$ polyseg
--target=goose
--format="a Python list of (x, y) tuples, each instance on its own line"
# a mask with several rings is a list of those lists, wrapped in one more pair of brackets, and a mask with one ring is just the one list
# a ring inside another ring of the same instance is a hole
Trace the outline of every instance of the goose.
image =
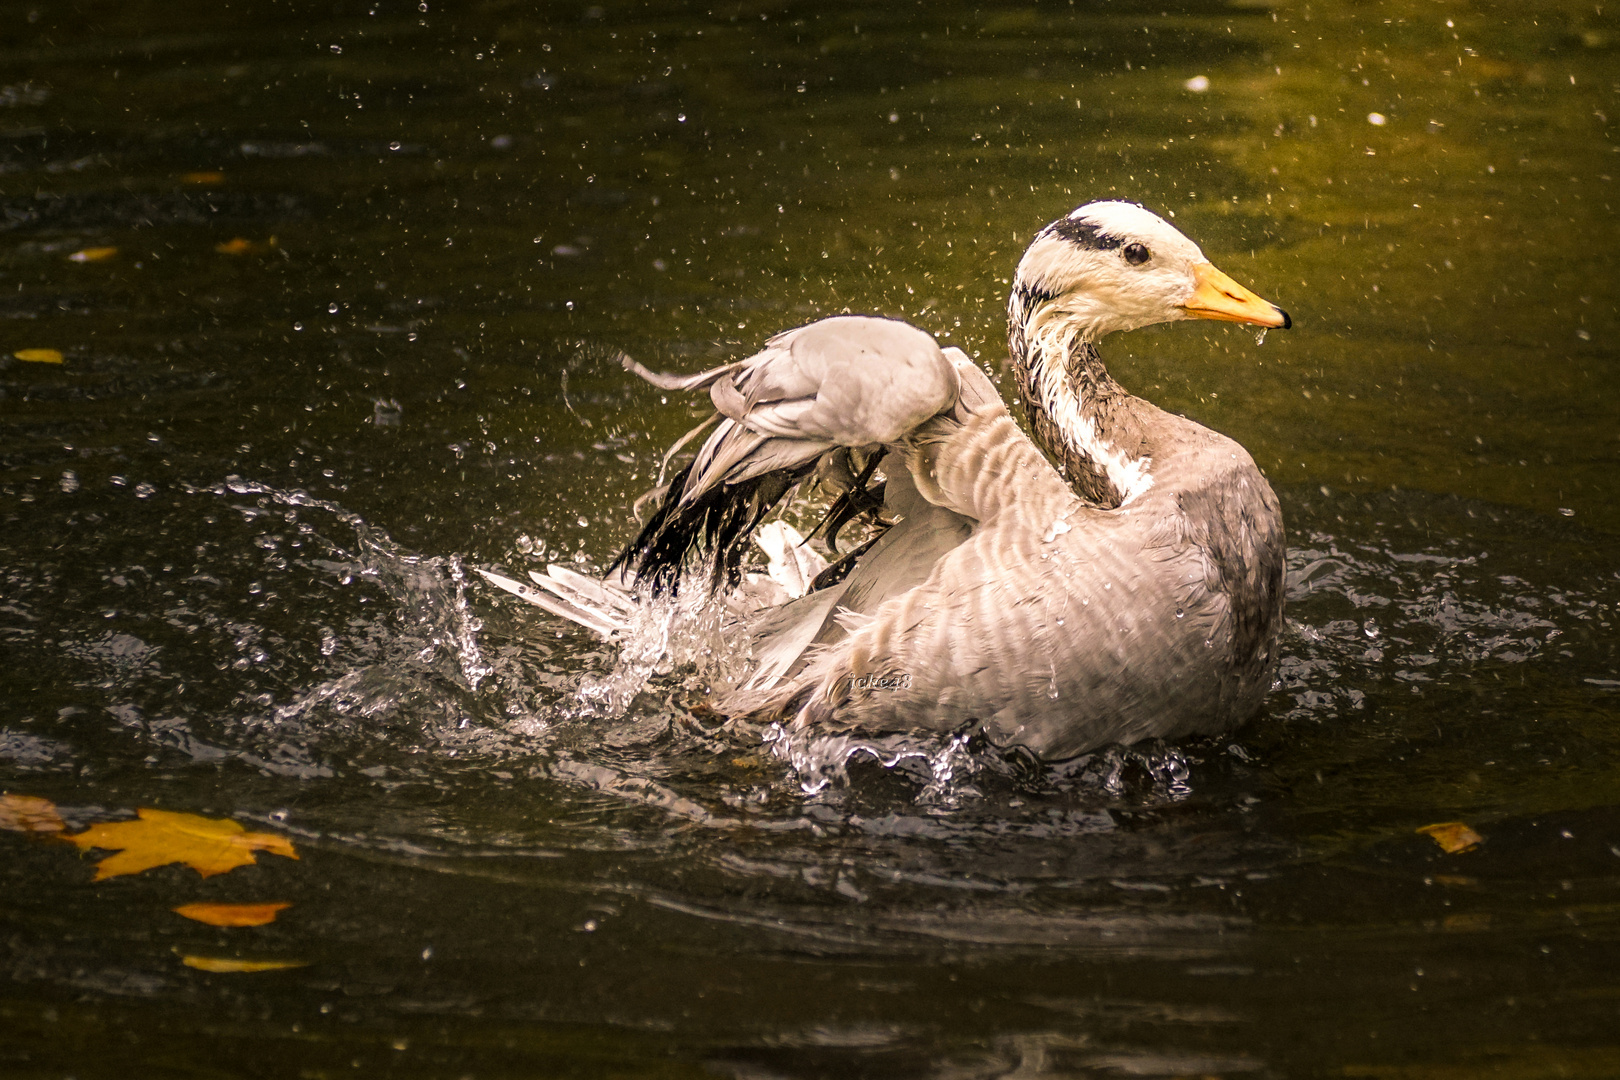
[[(1110, 200), (1085, 204), (1039, 231), (1018, 263), (1007, 308), (1010, 362), (1029, 432), (1018, 426), (989, 377), (963, 353), (902, 320), (860, 315), (834, 316), (778, 334), (753, 356), (686, 377), (651, 372), (626, 356), (626, 368), (666, 391), (708, 391), (715, 413), (670, 449), (670, 456), (708, 431), (692, 461), (650, 496), (656, 507), (601, 581), (554, 566), (531, 587), (486, 571), (486, 579), (607, 637), (621, 631), (642, 597), (697, 587), (728, 599), (727, 632), (746, 636), (749, 669), (710, 703), (718, 712), (833, 733), (981, 733), (995, 745), (1061, 761), (1112, 744), (1216, 734), (1257, 714), (1275, 676), (1284, 597), (1285, 539), (1279, 501), (1252, 457), (1236, 441), (1130, 394), (1106, 370), (1096, 344), (1110, 333), (1179, 320), (1207, 318), (1286, 330), (1291, 316), (1218, 271), (1195, 244), (1161, 217), (1134, 203)], [(768, 515), (785, 501), (816, 490), (833, 499), (823, 526), (831, 544), (844, 521), (864, 515), (883, 531), (828, 564)], [(756, 536), (799, 587), (751, 588), (740, 562)]]

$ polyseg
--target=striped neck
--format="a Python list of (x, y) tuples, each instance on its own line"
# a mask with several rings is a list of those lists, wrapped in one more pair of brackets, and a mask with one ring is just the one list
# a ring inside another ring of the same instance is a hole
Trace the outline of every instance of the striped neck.
[(1087, 328), (1058, 308), (1052, 296), (1020, 285), (1009, 302), (1009, 343), (1022, 401), (1038, 441), (1059, 464), (1076, 493), (1091, 503), (1110, 510), (1129, 503), (1152, 487), (1151, 457), (1133, 454), (1120, 437), (1137, 425), (1126, 422), (1134, 398), (1109, 376)]

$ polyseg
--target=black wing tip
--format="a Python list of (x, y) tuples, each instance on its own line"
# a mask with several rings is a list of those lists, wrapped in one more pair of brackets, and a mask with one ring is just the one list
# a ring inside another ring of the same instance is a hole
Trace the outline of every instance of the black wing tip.
[(691, 470), (690, 464), (672, 479), (667, 493), (638, 534), (615, 559), (608, 571), (627, 567), (655, 595), (676, 595), (694, 560), (710, 562), (708, 589), (711, 595), (742, 580), (742, 561), (757, 526), (800, 480), (814, 469), (814, 461), (798, 468), (781, 470), (733, 484), (719, 483), (683, 506), (681, 501)]

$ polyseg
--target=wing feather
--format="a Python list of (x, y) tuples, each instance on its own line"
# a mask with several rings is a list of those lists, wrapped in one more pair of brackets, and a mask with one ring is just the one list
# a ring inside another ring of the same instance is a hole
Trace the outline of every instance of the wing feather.
[[(838, 316), (773, 336), (756, 356), (691, 376), (656, 375), (627, 359), (624, 366), (666, 389), (707, 390), (722, 420), (701, 446), (692, 465), (671, 483), (662, 505), (614, 564), (630, 566), (655, 587), (675, 582), (688, 555), (725, 537), (724, 545), (741, 545), (766, 514), (824, 457), (851, 449), (889, 446), (905, 440), (930, 419), (954, 408), (963, 389), (956, 349), (949, 356), (929, 333), (897, 320), (865, 316)], [(721, 562), (735, 568), (737, 552), (727, 550)]]

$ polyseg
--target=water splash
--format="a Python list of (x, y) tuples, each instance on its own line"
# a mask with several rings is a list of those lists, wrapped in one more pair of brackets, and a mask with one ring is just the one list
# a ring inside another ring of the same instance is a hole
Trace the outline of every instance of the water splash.
[(849, 764), (867, 756), (887, 770), (903, 772), (921, 782), (916, 801), (926, 803), (950, 802), (979, 793), (964, 781), (982, 767), (975, 754), (969, 748), (970, 736), (960, 733), (940, 739), (914, 735), (860, 736), (845, 734), (826, 734), (773, 723), (763, 731), (762, 741), (771, 755), (791, 767), (803, 794), (814, 795), (835, 784), (847, 784)]
[(343, 585), (360, 579), (375, 583), (396, 603), (402, 619), (423, 636), (415, 658), (423, 664), (439, 667), (473, 693), (492, 670), (481, 651), (477, 636), (482, 627), (466, 599), (466, 570), (460, 556), (432, 557), (413, 553), (392, 541), (388, 534), (342, 506), (312, 496), (300, 489), (283, 490), (233, 475), (224, 484), (205, 490), (213, 494), (257, 495), (286, 507), (321, 510), (355, 531), (355, 547), (352, 552), (327, 539), (332, 554), (348, 560), (346, 565), (325, 564), (338, 571)]
[[(506, 756), (533, 752), (534, 738), (548, 730), (552, 721), (536, 703), (536, 673), (520, 650), (502, 649), (503, 656), (487, 655), (467, 593), (467, 569), (461, 556), (428, 556), (407, 550), (350, 510), (297, 489), (282, 489), (233, 475), (219, 484), (182, 490), (225, 500), (255, 534), (251, 541), (270, 576), (248, 587), (266, 614), (212, 621), (234, 638), (238, 657), (229, 665), (242, 672), (237, 699), (224, 722), (204, 714), (193, 721), (238, 759), (267, 773), (304, 778), (333, 776), (335, 770), (420, 754)], [(302, 632), (281, 633), (277, 612), (289, 602), (295, 609), (315, 602), (337, 606), (320, 618), (303, 615)], [(311, 571), (321, 583), (312, 595), (292, 584)], [(364, 588), (332, 591), (329, 583)]]
[(695, 665), (715, 652), (710, 639), (718, 636), (719, 618), (707, 605), (677, 598), (663, 597), (646, 601), (637, 607), (628, 631), (618, 636), (620, 647), (614, 667), (606, 675), (584, 675), (575, 694), (583, 715), (617, 719), (627, 714), (635, 698), (655, 676), (672, 673), (682, 663)]
[(700, 588), (675, 596), (639, 597), (627, 629), (614, 636), (619, 649), (614, 667), (604, 675), (586, 674), (580, 681), (576, 696), (580, 715), (614, 719), (625, 716), (637, 696), (654, 678), (679, 674), (682, 688), (707, 696), (727, 690), (749, 674), (750, 649), (737, 606), (715, 598)]
[(1130, 747), (1112, 746), (1050, 767), (1048, 782), (1055, 791), (1080, 790), (1093, 792), (1117, 799), (1130, 794), (1154, 802), (1176, 802), (1192, 794), (1191, 779), (1192, 767), (1198, 760), (1182, 749), (1168, 747), (1161, 743), (1146, 743)]

